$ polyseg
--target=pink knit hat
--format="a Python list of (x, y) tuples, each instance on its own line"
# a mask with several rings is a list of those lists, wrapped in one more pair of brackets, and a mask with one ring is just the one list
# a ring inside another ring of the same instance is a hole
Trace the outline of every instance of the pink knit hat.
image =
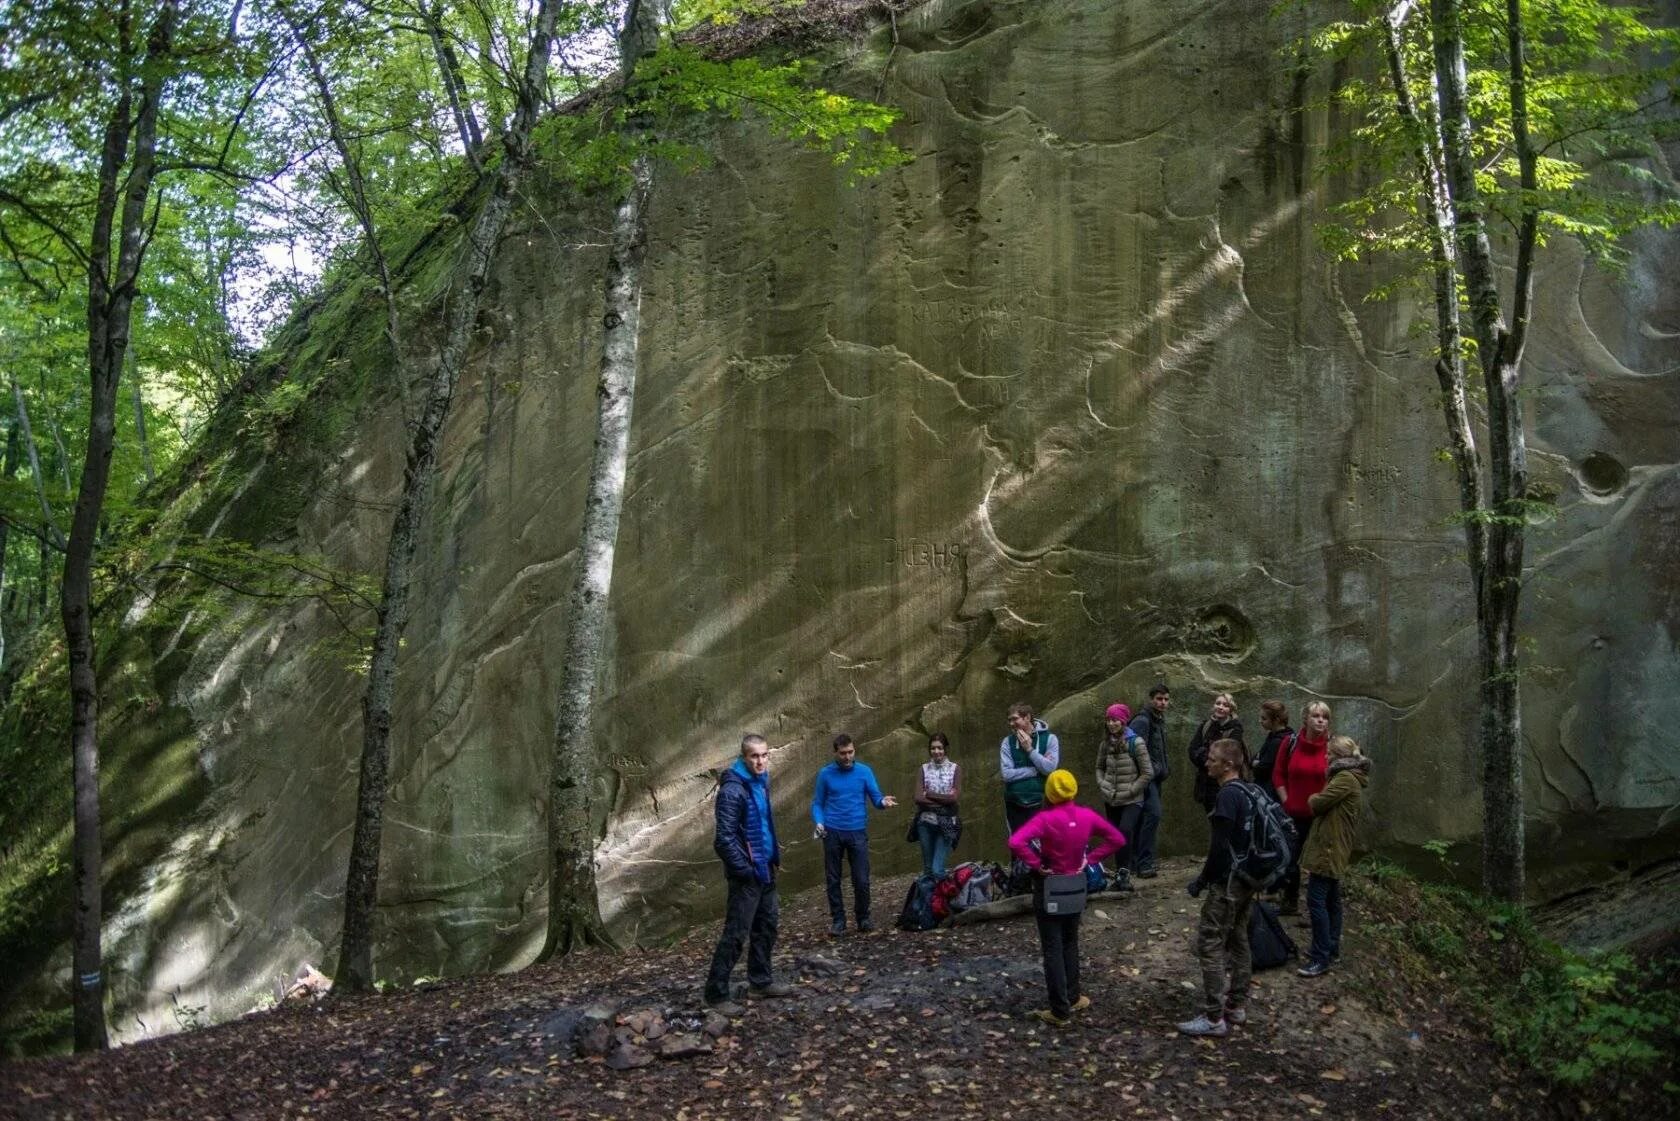
[(1129, 723), (1132, 713), (1128, 706), (1122, 703), (1110, 704), (1106, 711), (1106, 720), (1118, 720), (1124, 723)]

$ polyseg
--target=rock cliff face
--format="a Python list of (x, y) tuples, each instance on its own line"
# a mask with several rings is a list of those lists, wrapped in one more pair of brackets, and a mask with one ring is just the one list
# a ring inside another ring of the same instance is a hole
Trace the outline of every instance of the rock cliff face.
[[(1213, 692), (1233, 691), (1256, 744), (1258, 701), (1323, 699), (1375, 759), (1371, 839), (1393, 849), (1478, 836), (1471, 607), (1429, 363), (1426, 303), (1362, 300), (1380, 276), (1323, 262), (1312, 228), (1341, 184), (1320, 174), (1325, 143), (1346, 125), (1312, 103), (1263, 4), (1201, 0), (933, 0), (847, 50), (842, 82), (904, 108), (899, 137), (916, 161), (854, 188), (819, 155), (791, 151), (744, 127), (721, 141), (716, 164), (658, 190), (630, 478), (617, 566), (605, 743), (604, 908), (625, 937), (653, 938), (717, 914), (721, 882), (710, 852), (710, 791), (746, 729), (767, 735), (792, 885), (821, 879), (804, 804), (833, 732), (851, 731), (888, 789), (907, 801), (929, 732), (946, 730), (966, 776), (964, 857), (1001, 852), (996, 756), (1008, 702), (1024, 697), (1045, 710), (1090, 798), (1101, 707), (1165, 678), (1176, 697), (1165, 846), (1183, 852), (1202, 839), (1182, 749)], [(487, 341), (457, 404), (402, 667), (377, 952), (385, 971), (407, 975), (515, 967), (540, 945), (545, 897), (543, 802), (567, 584), (590, 447), (600, 255), (592, 222), (543, 192), (504, 256)], [(1546, 256), (1526, 398), (1536, 477), (1559, 494), (1560, 517), (1535, 531), (1528, 591), (1527, 790), (1537, 893), (1565, 891), (1611, 859), (1637, 868), (1672, 846), (1680, 783), (1680, 470), (1680, 239), (1656, 232), (1638, 239), (1627, 275), (1609, 280), (1564, 246)], [(166, 712), (190, 718), (192, 753), (157, 753), (153, 780), (201, 784), (111, 921), (120, 1003), (155, 1028), (173, 993), (220, 1016), (244, 1009), (275, 972), (332, 958), (354, 797), (360, 679), (317, 647), (332, 625), (320, 607), (237, 603), (188, 650), (157, 641), (133, 657), (169, 665)], [(284, 478), (312, 495), (274, 543), (377, 571), (402, 465), (395, 412), (371, 407), (327, 467), (263, 462), (221, 518)], [(877, 869), (914, 867), (902, 810), (875, 819)], [(109, 730), (116, 743), (145, 733), (139, 715)]]

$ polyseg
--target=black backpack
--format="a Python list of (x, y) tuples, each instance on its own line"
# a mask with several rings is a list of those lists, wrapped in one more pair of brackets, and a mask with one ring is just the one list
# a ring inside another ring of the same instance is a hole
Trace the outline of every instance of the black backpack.
[(1280, 967), (1298, 954), (1297, 946), (1282, 924), (1277, 908), (1271, 904), (1256, 900), (1252, 905), (1249, 922), (1249, 940), (1252, 969), (1257, 971)]
[(1251, 783), (1237, 782), (1248, 804), (1244, 822), (1232, 845), (1232, 875), (1256, 891), (1267, 891), (1282, 879), (1290, 866), (1296, 841), (1295, 825), (1281, 804), (1267, 797), (1259, 787)]
[(940, 878), (931, 874), (925, 874), (918, 877), (910, 886), (897, 923), (898, 928), (908, 931), (924, 931), (933, 929), (939, 925), (932, 908), (934, 889)]

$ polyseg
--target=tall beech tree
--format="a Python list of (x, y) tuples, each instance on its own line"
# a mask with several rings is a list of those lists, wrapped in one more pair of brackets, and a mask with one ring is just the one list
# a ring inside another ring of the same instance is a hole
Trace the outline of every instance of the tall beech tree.
[(646, 210), (653, 181), (652, 158), (644, 143), (644, 132), (629, 103), (638, 64), (658, 47), (661, 21), (656, 3), (629, 0), (619, 38), (621, 73), (616, 98), (632, 156), (613, 215), (605, 274), (602, 350), (597, 396), (597, 424), (574, 578), (569, 598), (569, 631), (562, 661), (550, 782), (548, 833), (551, 857), (549, 923), (543, 956), (567, 952), (582, 944), (608, 942), (600, 915), (594, 869), (596, 828), (593, 789), (599, 774), (593, 731), (595, 691), (604, 645), (618, 527), (622, 509), (637, 366), (643, 267), (647, 246)]
[[(800, 65), (766, 66), (751, 58), (724, 62), (707, 59), (678, 43), (661, 43), (663, 6), (652, 0), (629, 0), (619, 32), (620, 74), (609, 104), (617, 131), (595, 146), (605, 150), (616, 193), (605, 271), (596, 430), (570, 598), (568, 635), (561, 666), (547, 818), (550, 855), (550, 899), (543, 958), (608, 940), (600, 914), (595, 863), (600, 814), (596, 798), (602, 774), (595, 734), (596, 692), (605, 653), (618, 529), (624, 501), (633, 406), (638, 378), (643, 273), (648, 251), (648, 209), (654, 183), (656, 150), (691, 160), (701, 155), (680, 140), (679, 119), (692, 114), (739, 116), (751, 106), (781, 137), (828, 150), (856, 176), (872, 175), (904, 158), (884, 137), (896, 112), (813, 86)], [(690, 14), (714, 20), (762, 14), (775, 5), (761, 0), (707, 0)]]
[(73, 254), (86, 276), (87, 358), (90, 398), (87, 444), (66, 546), (60, 601), (69, 665), (74, 796), (72, 951), (73, 1040), (77, 1050), (103, 1049), (107, 1044), (101, 935), (103, 904), (97, 725), (99, 705), (92, 612), (93, 560), (114, 447), (119, 382), (124, 368), (134, 302), (155, 219), (149, 210), (158, 169), (158, 125), (167, 82), (176, 66), (179, 0), (164, 0), (152, 10), (126, 4), (112, 10), (97, 8), (85, 14), (111, 20), (106, 36), (107, 54), (88, 56), (98, 83), (112, 94), (104, 113), (89, 231), (79, 238), (69, 222), (28, 196), (4, 187), (0, 201), (57, 234), (62, 247)]
[[(1661, 113), (1680, 37), (1644, 22), (1638, 10), (1597, 0), (1407, 0), (1363, 5), (1365, 21), (1334, 25), (1318, 39), (1327, 50), (1375, 49), (1383, 79), (1351, 82), (1339, 94), (1361, 117), (1352, 158), (1380, 172), (1325, 230), (1327, 244), (1346, 259), (1385, 249), (1423, 260), (1435, 310), (1435, 372), (1456, 476), (1476, 618), (1480, 711), (1477, 745), (1482, 774), (1482, 880), (1487, 895), (1512, 902), (1523, 899), (1525, 883), (1519, 612), (1528, 524), (1550, 505), (1530, 491), (1521, 393), (1537, 253), (1550, 233), (1574, 236), (1602, 261), (1615, 264), (1618, 239), (1639, 224), (1680, 222), (1680, 203), (1646, 189), (1653, 180), (1643, 161), (1674, 123)], [(1494, 246), (1502, 240), (1510, 254), (1508, 295)], [(1479, 399), (1466, 382), (1471, 367), (1480, 373)]]
[(376, 628), (362, 704), (363, 734), (356, 812), (346, 884), (344, 927), (334, 986), (350, 991), (363, 991), (373, 987), (372, 922), (376, 905), (383, 808), (387, 794), (393, 693), (402, 634), (406, 626), (413, 562), (437, 469), (439, 435), (450, 410), (476, 322), (482, 295), (519, 188), (533, 161), (532, 132), (543, 104), (560, 0), (539, 0), (521, 76), (514, 92), (515, 114), (501, 141), (501, 159), (492, 172), (486, 196), (468, 232), (457, 280), (453, 286), (442, 350), (410, 428), (401, 493), (388, 544)]
[[(148, 256), (164, 218), (164, 177), (230, 176), (245, 113), (264, 81), (238, 37), (240, 5), (180, 0), (53, 0), (0, 13), (0, 129), (6, 155), (0, 162), (0, 248), (11, 271), (50, 304), (74, 279), (82, 284), (87, 419), (58, 599), (67, 651), (73, 781), (72, 890), (72, 1006), (74, 1043), (78, 1050), (102, 1048), (107, 1042), (101, 936), (103, 911), (98, 729), (99, 703), (93, 606), (95, 553), (106, 524), (119, 419), (119, 394)], [(51, 414), (47, 415), (61, 466), (69, 466), (70, 452)]]

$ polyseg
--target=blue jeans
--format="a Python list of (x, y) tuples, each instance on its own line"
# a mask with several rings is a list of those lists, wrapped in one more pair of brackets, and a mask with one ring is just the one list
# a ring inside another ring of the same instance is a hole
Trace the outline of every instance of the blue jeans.
[(943, 830), (936, 826), (921, 821), (917, 825), (917, 834), (922, 856), (923, 874), (943, 875), (946, 870), (946, 861), (952, 847)]
[(1143, 808), (1137, 829), (1136, 849), (1133, 866), (1136, 871), (1154, 871), (1156, 867), (1156, 837), (1162, 818), (1161, 781), (1152, 780), (1149, 784), (1142, 804)]
[(845, 912), (841, 886), (841, 867), (843, 859), (849, 861), (856, 919), (860, 925), (870, 919), (870, 862), (867, 832), (863, 830), (842, 830), (828, 829), (823, 839), (824, 866), (827, 897), (833, 923), (839, 925), (845, 922)]
[(1307, 903), (1311, 929), (1311, 943), (1308, 956), (1310, 962), (1328, 966), (1333, 958), (1339, 957), (1343, 922), (1342, 894), (1339, 880), (1314, 873), (1309, 876), (1307, 888)]

